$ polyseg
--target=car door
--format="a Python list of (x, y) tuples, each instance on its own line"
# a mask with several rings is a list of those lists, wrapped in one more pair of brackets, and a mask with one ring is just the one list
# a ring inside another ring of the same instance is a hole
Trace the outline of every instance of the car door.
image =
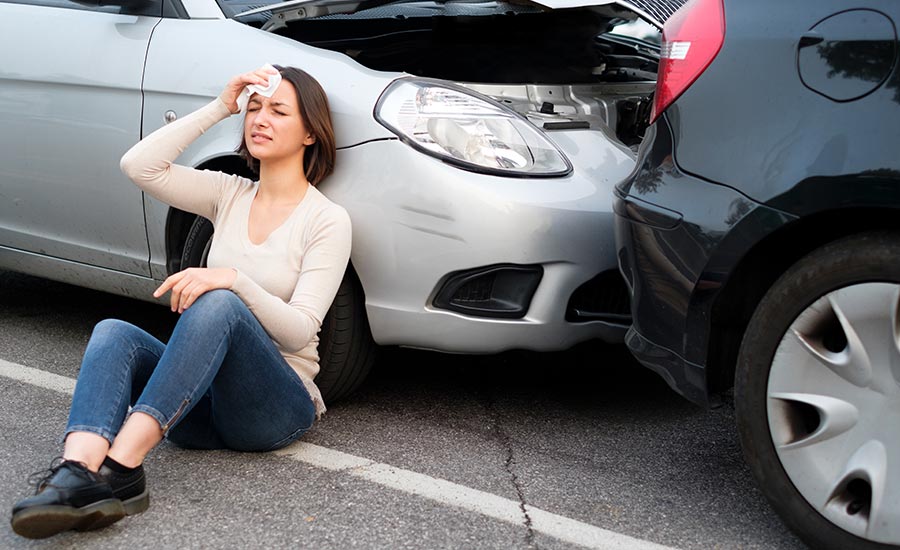
[(119, 158), (141, 136), (142, 78), (144, 61), (152, 30), (160, 19), (162, 0), (121, 0), (128, 5), (110, 5), (101, 0), (0, 0), (0, 159), (0, 246), (137, 275), (149, 275), (148, 248), (141, 191), (119, 170)]

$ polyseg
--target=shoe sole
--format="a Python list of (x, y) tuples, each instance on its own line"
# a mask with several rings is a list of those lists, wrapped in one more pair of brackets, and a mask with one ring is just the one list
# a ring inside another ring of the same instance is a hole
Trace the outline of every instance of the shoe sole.
[(13, 531), (24, 537), (32, 539), (43, 539), (68, 530), (87, 531), (103, 528), (116, 522), (125, 517), (126, 512), (121, 499), (107, 499), (79, 508), (57, 505), (37, 506), (21, 510), (13, 515), (11, 522)]
[(122, 501), (126, 515), (135, 515), (146, 511), (149, 507), (150, 502), (148, 490), (144, 490), (144, 492), (135, 497)]

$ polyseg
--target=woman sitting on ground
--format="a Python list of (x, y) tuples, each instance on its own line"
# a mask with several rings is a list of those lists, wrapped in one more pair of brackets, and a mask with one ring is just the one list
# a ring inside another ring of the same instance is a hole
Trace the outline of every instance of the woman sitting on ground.
[[(150, 504), (142, 464), (149, 451), (165, 438), (184, 448), (265, 451), (281, 448), (300, 437), (326, 409), (313, 379), (318, 372), (317, 332), (335, 296), (350, 257), (351, 227), (346, 210), (330, 201), (314, 187), (334, 170), (335, 143), (326, 94), (313, 78), (299, 69), (265, 67), (232, 78), (218, 98), (199, 110), (152, 133), (123, 155), (121, 168), (143, 190), (171, 206), (211, 219), (216, 229), (206, 268), (189, 268), (168, 277), (153, 295), (158, 298), (170, 291), (171, 309), (181, 314), (167, 345), (131, 324), (109, 318), (97, 324), (85, 351), (64, 436), (64, 454), (38, 484), (37, 493), (15, 504), (11, 521), (15, 532), (28, 538), (44, 538), (69, 529), (90, 530), (110, 525), (126, 515), (145, 511)], [(249, 97), (239, 152), (259, 174), (259, 181), (172, 164), (184, 149), (211, 126), (241, 110), (238, 101), (245, 88), (261, 90), (280, 75), (281, 81), (270, 98), (256, 92)]]

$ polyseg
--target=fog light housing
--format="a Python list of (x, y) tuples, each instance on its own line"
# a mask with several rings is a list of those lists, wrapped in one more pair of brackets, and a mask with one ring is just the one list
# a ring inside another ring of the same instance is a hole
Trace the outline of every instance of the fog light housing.
[(504, 264), (483, 267), (450, 273), (444, 280), (432, 301), (434, 307), (479, 317), (498, 318), (523, 318), (527, 312), (532, 298), (543, 275), (543, 268), (539, 265), (525, 265)]

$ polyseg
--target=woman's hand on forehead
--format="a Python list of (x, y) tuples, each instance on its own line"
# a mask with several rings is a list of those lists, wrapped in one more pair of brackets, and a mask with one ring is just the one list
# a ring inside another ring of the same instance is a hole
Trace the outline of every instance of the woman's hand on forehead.
[(229, 80), (224, 89), (219, 96), (221, 100), (234, 115), (241, 111), (238, 102), (238, 98), (246, 86), (251, 85), (257, 85), (265, 87), (268, 85), (269, 75), (277, 74), (278, 70), (268, 66), (263, 66), (253, 71), (236, 75)]

